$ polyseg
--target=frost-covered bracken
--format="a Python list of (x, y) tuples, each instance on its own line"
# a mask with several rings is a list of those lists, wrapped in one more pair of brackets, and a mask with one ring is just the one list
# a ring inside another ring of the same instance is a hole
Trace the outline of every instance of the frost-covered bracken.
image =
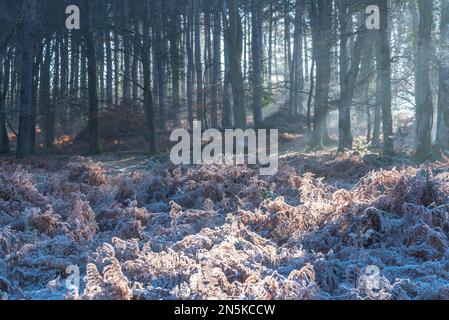
[[(449, 219), (449, 174), (443, 165), (415, 167), (403, 164), (399, 167), (378, 168), (371, 160), (355, 157), (333, 160), (328, 156), (317, 158), (296, 156), (281, 160), (279, 173), (272, 177), (259, 177), (257, 167), (193, 166), (180, 167), (152, 162), (131, 172), (127, 172), (82, 158), (56, 165), (49, 163), (18, 165), (3, 163), (0, 169), (0, 296), (6, 299), (332, 299), (449, 299), (449, 293)], [(66, 268), (71, 265), (79, 266), (81, 273), (81, 288), (77, 294), (65, 288)], [(375, 266), (381, 271), (373, 287), (372, 278), (366, 271), (368, 266)], [(343, 172), (356, 166), (358, 174), (365, 171), (364, 177)], [(335, 176), (335, 165), (341, 166), (340, 176)]]

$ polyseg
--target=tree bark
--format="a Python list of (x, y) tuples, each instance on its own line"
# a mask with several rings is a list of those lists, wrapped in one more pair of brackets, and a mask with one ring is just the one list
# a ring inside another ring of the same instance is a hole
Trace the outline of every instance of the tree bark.
[(332, 25), (330, 17), (332, 13), (332, 2), (327, 0), (312, 0), (311, 12), (312, 26), (314, 30), (313, 35), (314, 50), (316, 65), (316, 80), (315, 103), (315, 107), (313, 119), (313, 129), (311, 143), (312, 148), (322, 149), (324, 144), (327, 133), (326, 128), (326, 114), (328, 110), (331, 68), (331, 43), (326, 37), (332, 32)]
[(439, 69), (439, 81), (438, 104), (437, 138), (436, 139), (437, 147), (442, 151), (449, 151), (449, 74), (449, 52), (448, 54), (449, 46), (449, 0), (441, 0), (441, 14), (442, 14), (440, 22), (440, 45), (441, 55)]
[(141, 56), (143, 68), (144, 88), (144, 107), (147, 125), (148, 127), (149, 149), (150, 154), (154, 154), (157, 153), (155, 121), (154, 116), (154, 110), (153, 99), (151, 89), (151, 78), (150, 51), (150, 21), (149, 23), (150, 15), (150, 0), (144, 0), (145, 12), (144, 17), (143, 30), (142, 49)]
[(193, 88), (194, 80), (193, 78), (195, 70), (194, 69), (194, 62), (193, 39), (193, 21), (194, 17), (193, 12), (193, 0), (188, 0), (187, 10), (186, 14), (187, 18), (186, 33), (186, 40), (187, 62), (187, 96), (188, 118), (188, 122), (191, 129), (193, 130), (194, 115), (193, 114)]
[(225, 62), (224, 64), (225, 68), (224, 73), (223, 99), (223, 124), (225, 128), (230, 128), (233, 126), (232, 103), (232, 87), (230, 79), (230, 61), (229, 46), (229, 42), (226, 35), (228, 31), (228, 20), (227, 15), (228, 7), (227, 0), (223, 1), (222, 19), (223, 29), (225, 35), (224, 40), (224, 58)]
[(383, 150), (384, 156), (390, 156), (394, 154), (393, 135), (392, 101), (391, 82), (391, 53), (390, 46), (389, 19), (388, 0), (380, 0), (378, 2), (381, 14), (380, 19), (380, 29), (378, 33), (378, 50), (376, 50), (376, 57), (378, 77), (380, 84), (380, 89), (379, 93), (381, 97), (382, 113), (383, 143), (384, 141)]
[(430, 84), (430, 57), (432, 52), (431, 45), (432, 20), (433, 0), (418, 0), (420, 20), (418, 34), (418, 58), (417, 62), (416, 83), (416, 145), (415, 156), (417, 161), (424, 161), (430, 158), (432, 151), (432, 141), (431, 137), (433, 113), (433, 106), (431, 89)]
[(157, 12), (157, 17), (155, 20), (154, 30), (155, 44), (154, 43), (155, 50), (155, 54), (156, 62), (158, 98), (159, 116), (159, 129), (162, 133), (166, 131), (166, 81), (164, 44), (163, 43), (165, 40), (163, 34), (164, 30), (163, 15), (163, 5), (162, 0), (158, 0), (155, 4)]
[(105, 40), (106, 62), (106, 102), (109, 107), (113, 104), (113, 64), (112, 51), (111, 34), (109, 30), (105, 30)]
[(257, 0), (252, 0), (252, 70), (253, 74), (252, 78), (253, 100), (253, 115), (255, 128), (259, 128), (262, 121), (263, 93), (262, 80), (262, 31), (263, 11), (262, 2)]
[(230, 80), (232, 87), (234, 106), (234, 123), (235, 127), (240, 129), (245, 130), (247, 126), (246, 117), (246, 111), (244, 97), (244, 85), (241, 65), (242, 57), (242, 26), (241, 19), (238, 8), (238, 0), (228, 0), (229, 8), (229, 26), (226, 34), (229, 47), (229, 62), (230, 71), (229, 69)]
[(204, 102), (204, 90), (202, 65), (201, 42), (201, 32), (200, 9), (200, 0), (193, 0), (193, 10), (195, 19), (194, 26), (195, 34), (194, 38), (195, 56), (196, 79), (197, 83), (196, 89), (197, 91), (196, 101), (197, 113), (197, 120), (201, 122), (204, 127), (204, 113), (205, 109)]
[(89, 0), (85, 0), (88, 14), (88, 21), (84, 36), (85, 38), (87, 65), (88, 63), (88, 89), (89, 101), (88, 120), (89, 142), (88, 150), (89, 154), (97, 154), (101, 153), (99, 134), (98, 111), (99, 113), (98, 97), (96, 59), (95, 45), (93, 35), (93, 13), (92, 2)]
[(131, 100), (131, 75), (132, 77), (131, 70), (131, 43), (129, 33), (128, 35), (129, 29), (129, 0), (123, 0), (123, 29), (125, 33), (123, 36), (123, 66), (124, 64), (123, 71), (124, 75), (123, 76), (123, 90), (122, 88), (123, 95), (123, 99), (122, 101), (124, 105), (129, 104)]
[(3, 71), (0, 65), (1, 81), (2, 86), (0, 89), (0, 154), (6, 154), (10, 152), (10, 144), (6, 124), (6, 120), (5, 105), (7, 97), (10, 81), (10, 61), (11, 57), (9, 51), (5, 56), (3, 60)]
[(43, 119), (42, 127), (43, 131), (44, 141), (44, 146), (49, 147), (53, 144), (54, 138), (54, 132), (52, 124), (54, 120), (53, 113), (53, 107), (51, 99), (50, 90), (50, 83), (51, 79), (50, 75), (51, 61), (52, 54), (51, 53), (51, 39), (49, 35), (45, 41), (45, 53), (44, 64), (41, 71), (41, 104)]
[(180, 70), (181, 66), (180, 57), (180, 45), (179, 47), (181, 33), (180, 22), (180, 16), (179, 11), (177, 7), (177, 0), (169, 2), (171, 3), (171, 24), (172, 28), (170, 30), (170, 51), (172, 74), (172, 100), (173, 98), (172, 107), (175, 127), (180, 127), (180, 121), (179, 117), (180, 109)]
[(295, 5), (295, 21), (294, 42), (293, 59), (292, 63), (291, 80), (291, 88), (290, 86), (291, 94), (290, 93), (291, 101), (291, 105), (290, 110), (292, 115), (297, 115), (303, 113), (303, 95), (302, 93), (304, 85), (304, 80), (303, 53), (303, 26), (302, 22), (303, 16), (303, 2), (298, 0)]
[(214, 21), (213, 30), (213, 70), (212, 81), (211, 104), (211, 124), (212, 128), (218, 128), (218, 117), (219, 99), (218, 99), (220, 90), (221, 66), (221, 4), (222, 0), (215, 0), (213, 10), (213, 17)]
[(19, 130), (18, 137), (16, 155), (17, 159), (22, 159), (30, 155), (33, 151), (32, 140), (32, 131), (36, 129), (32, 127), (32, 99), (33, 77), (33, 50), (35, 38), (34, 30), (35, 26), (37, 6), (36, 0), (25, 0), (24, 13), (24, 19), (22, 29), (21, 71), (20, 98)]

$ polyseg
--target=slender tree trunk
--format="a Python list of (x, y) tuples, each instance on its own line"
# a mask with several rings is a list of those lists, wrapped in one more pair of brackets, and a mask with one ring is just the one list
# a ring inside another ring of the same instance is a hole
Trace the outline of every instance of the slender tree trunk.
[(307, 124), (307, 128), (309, 132), (312, 132), (312, 102), (313, 96), (315, 89), (315, 79), (314, 75), (315, 67), (315, 56), (313, 53), (312, 58), (310, 70), (310, 85), (308, 98), (307, 105), (307, 113), (306, 118)]
[(36, 134), (37, 118), (38, 98), (38, 94), (40, 79), (40, 68), (42, 67), (43, 51), (43, 45), (42, 43), (34, 48), (35, 52), (34, 54), (35, 56), (33, 68), (33, 76), (32, 99), (31, 118), (31, 122), (30, 126), (34, 129), (31, 132), (31, 154), (35, 154), (36, 148)]
[(124, 34), (123, 39), (123, 60), (124, 68), (123, 73), (124, 71), (123, 80), (123, 104), (125, 105), (130, 103), (131, 99), (131, 79), (132, 75), (131, 64), (131, 47), (132, 47), (129, 34), (127, 34), (129, 31), (129, 0), (123, 0), (123, 28), (126, 34)]
[(212, 81), (211, 104), (211, 124), (212, 128), (218, 128), (218, 111), (219, 103), (218, 99), (220, 90), (221, 66), (221, 0), (215, 0), (214, 2), (213, 17), (214, 21), (213, 32), (213, 70)]
[(109, 30), (105, 30), (105, 40), (106, 62), (106, 102), (109, 107), (113, 104), (113, 66), (112, 51), (111, 34)]
[(132, 66), (131, 71), (132, 69), (132, 102), (134, 106), (137, 105), (139, 97), (139, 68), (140, 48), (138, 47), (138, 43), (136, 38), (138, 37), (139, 29), (138, 21), (136, 20), (134, 23), (134, 38), (133, 45)]
[(437, 136), (436, 140), (437, 146), (441, 151), (449, 151), (449, 75), (449, 53), (447, 52), (449, 44), (449, 0), (441, 0), (441, 12), (442, 14), (440, 22), (440, 28), (441, 58), (439, 68), (439, 81), (438, 104), (438, 115)]
[(209, 125), (207, 116), (208, 114), (208, 107), (211, 102), (211, 91), (213, 90), (212, 86), (213, 70), (212, 42), (211, 23), (211, 12), (212, 14), (211, 5), (211, 1), (204, 1), (204, 59), (205, 70), (204, 71), (204, 92), (203, 103), (204, 109), (203, 113), (205, 126), (207, 128)]
[(372, 141), (372, 145), (376, 148), (380, 146), (381, 121), (382, 111), (382, 97), (380, 93), (381, 93), (381, 82), (379, 76), (377, 76), (376, 81), (376, 95), (375, 102), (374, 119), (373, 128)]
[(193, 0), (188, 0), (187, 13), (186, 43), (187, 59), (187, 96), (188, 118), (188, 122), (191, 129), (193, 129), (194, 116), (193, 113), (193, 86), (194, 78), (193, 80), (194, 70), (194, 62), (193, 39)]
[(257, 0), (252, 0), (252, 70), (253, 74), (252, 78), (253, 98), (253, 110), (254, 124), (255, 128), (259, 128), (261, 124), (262, 120), (262, 110), (263, 104), (262, 97), (263, 93), (262, 82), (262, 32), (263, 10), (262, 3)]
[(143, 29), (142, 49), (141, 56), (143, 68), (144, 86), (144, 107), (147, 125), (148, 126), (149, 150), (150, 154), (154, 154), (157, 153), (156, 136), (153, 99), (151, 89), (151, 79), (150, 52), (150, 31), (149, 33), (150, 26), (150, 0), (144, 0), (145, 11)]
[(329, 18), (332, 13), (332, 2), (325, 0), (312, 0), (312, 16), (314, 32), (314, 43), (316, 59), (316, 80), (315, 107), (313, 119), (313, 130), (311, 143), (312, 147), (322, 149), (326, 139), (327, 127), (326, 114), (328, 110), (331, 68), (331, 44), (326, 37), (332, 32), (332, 23)]
[(163, 5), (162, 0), (158, 0), (155, 4), (157, 12), (158, 12), (154, 27), (154, 33), (153, 31), (155, 42), (154, 48), (155, 56), (155, 67), (157, 74), (157, 78), (153, 81), (157, 81), (157, 90), (159, 113), (159, 129), (162, 133), (166, 131), (166, 81), (165, 62), (164, 41), (164, 22), (162, 14), (163, 10)]
[(51, 61), (52, 56), (51, 51), (51, 38), (47, 37), (45, 45), (45, 55), (44, 64), (41, 71), (41, 105), (43, 117), (43, 121), (42, 126), (43, 130), (44, 144), (45, 147), (49, 147), (53, 144), (54, 138), (54, 132), (52, 124), (54, 119), (52, 115), (53, 113), (52, 109), (53, 109), (51, 98), (50, 90), (51, 84), (50, 85), (51, 79), (50, 75)]
[(309, 47), (308, 43), (307, 28), (306, 30), (307, 25), (304, 21), (304, 17), (302, 22), (303, 26), (303, 42), (304, 54), (304, 58), (305, 78), (305, 82), (310, 81), (309, 74), (308, 76), (309, 64)]
[(99, 113), (97, 79), (96, 58), (95, 45), (93, 35), (93, 13), (92, 2), (89, 0), (85, 0), (88, 14), (88, 21), (84, 36), (85, 37), (86, 53), (88, 68), (88, 84), (89, 104), (88, 119), (89, 141), (89, 145), (88, 150), (89, 154), (97, 154), (101, 153), (99, 134), (98, 111)]
[(195, 36), (194, 40), (195, 46), (195, 66), (196, 70), (197, 92), (196, 102), (197, 108), (197, 120), (201, 122), (204, 127), (204, 110), (205, 106), (203, 105), (204, 101), (203, 102), (204, 97), (203, 96), (204, 92), (203, 77), (202, 61), (201, 56), (201, 32), (200, 9), (200, 0), (193, 0), (193, 10), (195, 18), (194, 26), (195, 32)]
[(294, 43), (293, 59), (292, 63), (291, 78), (291, 95), (290, 93), (291, 101), (291, 115), (297, 115), (303, 112), (303, 102), (302, 95), (304, 79), (303, 58), (302, 54), (303, 52), (302, 44), (303, 32), (303, 26), (302, 22), (303, 14), (303, 5), (302, 1), (296, 1), (295, 8), (295, 20)]
[(61, 124), (65, 134), (66, 130), (68, 127), (67, 123), (68, 117), (68, 107), (67, 109), (69, 98), (68, 92), (69, 74), (69, 47), (68, 49), (69, 41), (68, 32), (64, 31), (62, 36), (61, 47), (60, 52), (61, 50), (61, 60), (60, 93), (59, 91), (60, 99), (60, 103), (62, 104), (61, 113)]
[(33, 50), (35, 39), (34, 31), (36, 19), (37, 4), (36, 0), (25, 0), (24, 13), (24, 19), (22, 28), (21, 71), (20, 100), (19, 129), (16, 154), (17, 158), (22, 159), (30, 155), (33, 151), (32, 142), (32, 130), (36, 129), (32, 127), (32, 99), (33, 77)]
[(268, 38), (269, 36), (268, 45), (268, 66), (267, 70), (268, 74), (268, 88), (270, 92), (271, 94), (273, 85), (272, 81), (273, 75), (273, 28), (274, 24), (273, 13), (273, 6), (271, 3), (269, 6), (269, 23)]
[(373, 53), (372, 38), (369, 33), (366, 36), (364, 53), (361, 62), (360, 78), (362, 78), (357, 82), (361, 85), (360, 96), (363, 100), (363, 106), (362, 107), (366, 113), (367, 131), (367, 141), (369, 144), (372, 140), (372, 128), (373, 130), (372, 121), (372, 106), (370, 96), (370, 86), (372, 79), (372, 69)]
[(223, 30), (225, 35), (224, 40), (224, 56), (225, 64), (223, 96), (223, 124), (225, 128), (230, 128), (233, 126), (232, 103), (232, 87), (230, 79), (230, 63), (229, 42), (226, 35), (228, 31), (228, 21), (227, 16), (228, 6), (227, 0), (223, 1), (222, 21), (223, 19)]
[(2, 88), (0, 88), (0, 154), (6, 154), (10, 152), (10, 144), (6, 124), (5, 102), (7, 98), (10, 81), (10, 65), (11, 57), (9, 51), (5, 56), (3, 60), (3, 70), (0, 65), (0, 73), (2, 73), (1, 78)]
[(117, 32), (114, 32), (114, 102), (115, 106), (118, 106), (120, 102), (120, 40), (119, 36)]
[(79, 106), (79, 110), (80, 110), (84, 111), (88, 98), (88, 91), (87, 66), (87, 62), (86, 51), (81, 44), (81, 61), (79, 73), (80, 75), (80, 99), (78, 102)]
[(291, 43), (290, 18), (289, 14), (290, 10), (289, 0), (283, 0), (284, 8), (284, 35), (285, 57), (285, 62), (284, 73), (286, 81), (288, 81), (290, 73), (292, 60), (291, 47)]
[(418, 52), (416, 88), (416, 152), (415, 156), (418, 161), (423, 161), (430, 158), (432, 150), (432, 141), (431, 137), (433, 113), (433, 106), (431, 89), (430, 84), (430, 58), (432, 54), (431, 43), (432, 20), (433, 0), (418, 0), (420, 19), (419, 27)]
[(173, 112), (175, 126), (178, 127), (180, 126), (180, 121), (179, 117), (180, 109), (180, 71), (181, 67), (180, 56), (180, 45), (179, 47), (181, 33), (180, 22), (180, 15), (177, 7), (178, 5), (177, 1), (171, 1), (171, 23), (170, 46), (170, 50), (172, 73), (172, 94), (173, 104), (172, 108)]
[(238, 8), (238, 0), (228, 0), (229, 6), (229, 26), (227, 32), (227, 37), (229, 48), (229, 53), (230, 69), (229, 71), (232, 88), (234, 104), (234, 123), (235, 127), (245, 130), (247, 126), (246, 119), (246, 111), (244, 97), (244, 85), (241, 65), (242, 57), (242, 26), (241, 19)]
[(376, 55), (378, 77), (380, 80), (380, 92), (382, 108), (382, 123), (384, 144), (383, 148), (384, 155), (389, 156), (394, 155), (393, 134), (393, 122), (391, 106), (392, 104), (391, 81), (391, 59), (390, 46), (389, 19), (388, 0), (378, 0), (380, 10), (383, 14), (380, 15), (380, 29), (378, 35), (379, 36), (378, 43), (378, 50), (376, 50)]
[(73, 135), (75, 121), (77, 112), (76, 108), (79, 97), (79, 68), (80, 64), (79, 62), (80, 58), (79, 49), (80, 49), (79, 32), (73, 32), (71, 35), (71, 52), (72, 56), (71, 60), (70, 81), (70, 104), (69, 108), (70, 118), (69, 117), (70, 125), (70, 130)]

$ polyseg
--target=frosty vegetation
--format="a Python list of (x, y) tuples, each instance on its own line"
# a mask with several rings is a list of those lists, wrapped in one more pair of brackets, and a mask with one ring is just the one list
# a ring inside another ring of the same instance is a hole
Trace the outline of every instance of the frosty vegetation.
[[(449, 290), (448, 236), (449, 232), (448, 211), (449, 175), (442, 164), (417, 167), (404, 163), (395, 168), (386, 164), (384, 169), (357, 156), (334, 160), (329, 156), (305, 157), (299, 155), (281, 160), (279, 173), (275, 176), (261, 178), (254, 167), (200, 166), (181, 167), (151, 162), (133, 173), (120, 173), (119, 168), (106, 168), (85, 158), (73, 158), (68, 163), (45, 160), (30, 161), (23, 165), (3, 163), (0, 170), (0, 209), (3, 213), (0, 222), (0, 291), (3, 298), (14, 299), (217, 299), (438, 299), (447, 297)], [(82, 278), (79, 295), (68, 292), (65, 286), (65, 271), (68, 265), (79, 265)], [(374, 289), (367, 285), (365, 269), (369, 264), (380, 268), (380, 288)], [(316, 179), (313, 173), (318, 173), (324, 178)]]

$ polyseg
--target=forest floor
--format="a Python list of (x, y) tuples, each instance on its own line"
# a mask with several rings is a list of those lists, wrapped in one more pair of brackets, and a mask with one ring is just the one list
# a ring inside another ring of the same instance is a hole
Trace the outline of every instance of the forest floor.
[[(332, 149), (316, 153), (306, 153), (306, 138), (298, 133), (281, 135), (279, 172), (275, 176), (261, 177), (256, 166), (173, 166), (162, 156), (151, 158), (139, 153), (111, 153), (95, 157), (41, 156), (20, 163), (12, 158), (1, 159), (0, 172), (0, 297), (7, 299), (405, 299), (449, 299), (449, 164), (437, 163), (417, 166), (405, 158), (385, 159), (370, 153), (357, 152), (337, 156)], [(66, 288), (67, 270), (75, 271), (74, 266), (80, 269), (80, 289), (77, 293)]]
[[(275, 299), (420, 299), (447, 298), (449, 293), (448, 237), (449, 233), (449, 174), (444, 163), (418, 167), (406, 161), (388, 161), (372, 156), (349, 155), (337, 157), (329, 152), (317, 154), (287, 154), (281, 157), (279, 174), (262, 179), (256, 168), (215, 166), (178, 167), (139, 155), (118, 157), (114, 155), (90, 158), (32, 160), (19, 164), (14, 161), (3, 160), (0, 172), (0, 291), (5, 299), (56, 299), (72, 298), (99, 299), (210, 299), (214, 298)], [(78, 265), (81, 273), (81, 288), (78, 296), (68, 293), (65, 282), (67, 266)], [(374, 266), (380, 271), (375, 284), (365, 270)]]

